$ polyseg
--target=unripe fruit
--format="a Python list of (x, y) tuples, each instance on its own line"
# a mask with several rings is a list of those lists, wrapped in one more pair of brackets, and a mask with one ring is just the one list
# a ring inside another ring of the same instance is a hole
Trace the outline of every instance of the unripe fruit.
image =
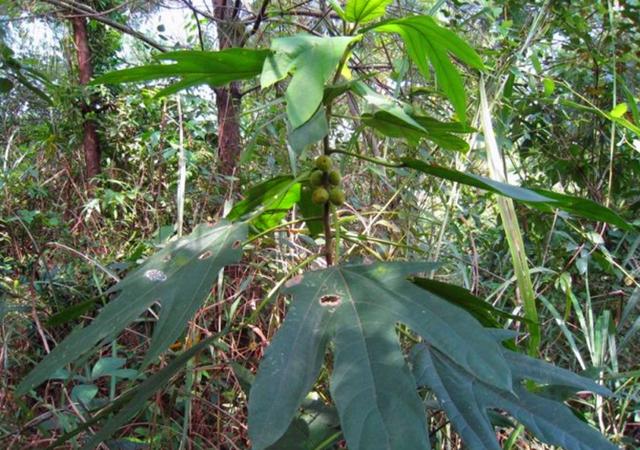
[(331, 169), (332, 165), (332, 161), (329, 156), (325, 155), (323, 155), (316, 158), (315, 163), (316, 168), (323, 171), (323, 172), (327, 172)]
[(309, 179), (311, 186), (319, 186), (323, 184), (324, 180), (324, 172), (320, 170), (314, 170), (311, 174), (309, 178)]
[(313, 191), (312, 196), (312, 202), (315, 204), (324, 204), (328, 201), (330, 196), (328, 191), (324, 188), (322, 187), (318, 187)]
[(341, 188), (335, 187), (330, 190), (329, 197), (331, 203), (337, 206), (341, 206), (345, 201), (345, 195)]
[(328, 175), (328, 180), (331, 185), (338, 186), (340, 183), (341, 179), (341, 175), (339, 171), (337, 170), (332, 170)]

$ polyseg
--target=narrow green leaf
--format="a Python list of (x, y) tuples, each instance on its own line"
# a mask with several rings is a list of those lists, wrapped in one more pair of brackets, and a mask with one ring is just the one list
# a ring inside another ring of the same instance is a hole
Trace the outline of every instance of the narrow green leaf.
[(498, 328), (502, 325), (497, 321), (497, 317), (519, 321), (523, 321), (523, 318), (507, 313), (494, 307), (490, 304), (480, 298), (475, 296), (465, 289), (461, 287), (426, 278), (415, 277), (410, 280), (420, 287), (454, 304), (468, 312), (485, 327), (494, 328)]
[(270, 52), (266, 50), (254, 50), (235, 48), (230, 48), (218, 52), (186, 51), (167, 52), (156, 56), (156, 59), (175, 61), (171, 64), (153, 64), (116, 71), (105, 74), (93, 80), (91, 84), (108, 84), (149, 81), (167, 78), (182, 78), (179, 82), (161, 91), (158, 95), (167, 95), (189, 87), (204, 84), (215, 86), (224, 85), (232, 81), (252, 78), (260, 74), (265, 59)]
[[(458, 122), (445, 123), (429, 117), (419, 116), (412, 116), (413, 120), (421, 125), (422, 129), (415, 128), (412, 124), (408, 123), (394, 115), (382, 110), (372, 114), (364, 114), (361, 118), (364, 124), (377, 130), (386, 136), (397, 138), (403, 138), (415, 145), (422, 137), (431, 141), (442, 148), (459, 151), (467, 151), (469, 147), (466, 141), (453, 134), (449, 130), (463, 129), (463, 127), (457, 127)], [(452, 131), (455, 132), (466, 132), (464, 131)]]
[(46, 322), (48, 326), (57, 326), (78, 318), (89, 311), (94, 307), (99, 298), (93, 298), (68, 307), (52, 316)]
[(613, 211), (590, 200), (579, 198), (542, 189), (527, 189), (517, 186), (506, 184), (477, 175), (462, 172), (410, 158), (401, 158), (401, 161), (405, 166), (436, 177), (467, 185), (472, 186), (517, 200), (543, 211), (550, 212), (557, 208), (582, 217), (615, 225), (625, 230), (631, 231), (635, 230), (634, 226)]
[(408, 105), (396, 99), (379, 94), (362, 82), (356, 82), (349, 85), (349, 89), (364, 99), (370, 109), (374, 111), (381, 111), (393, 116), (401, 122), (413, 127), (422, 132), (427, 133), (426, 129), (412, 117), (406, 111)]
[[(509, 247), (510, 252), (524, 314), (528, 321), (527, 326), (529, 333), (528, 345), (530, 354), (537, 354), (541, 339), (541, 335), (536, 302), (536, 297), (531, 278), (522, 234), (512, 199), (503, 197), (498, 197), (497, 201), (503, 226)], [(491, 114), (487, 101), (483, 78), (480, 84), (480, 106), (479, 111), (484, 137), (490, 175), (492, 179), (502, 181), (506, 180), (502, 161), (503, 159), (494, 133)]]
[(622, 89), (625, 96), (626, 102), (631, 112), (632, 117), (633, 121), (636, 125), (640, 125), (640, 112), (635, 98), (633, 94), (629, 89), (623, 79), (619, 79), (619, 83)]
[(484, 64), (472, 47), (454, 33), (442, 27), (430, 16), (414, 16), (401, 19), (389, 21), (373, 28), (373, 31), (388, 33), (397, 33), (404, 41), (408, 54), (426, 79), (430, 78), (428, 60), (436, 73), (436, 78), (442, 90), (450, 100), (461, 122), (466, 122), (466, 97), (462, 80), (459, 73), (449, 59), (449, 54), (453, 55), (469, 66), (480, 70), (484, 70)]
[(382, 17), (386, 11), (386, 7), (392, 3), (392, 0), (347, 0), (344, 10), (344, 16), (345, 20), (358, 24), (363, 24)]

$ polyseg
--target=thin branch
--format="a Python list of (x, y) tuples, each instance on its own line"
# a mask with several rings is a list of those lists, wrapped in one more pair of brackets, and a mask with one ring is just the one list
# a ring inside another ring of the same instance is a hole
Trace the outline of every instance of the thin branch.
[(142, 41), (151, 47), (163, 52), (167, 50), (166, 48), (143, 34), (125, 25), (119, 23), (102, 15), (98, 12), (87, 6), (72, 0), (40, 0), (43, 2), (57, 7), (66, 9), (83, 16), (88, 17), (138, 39)]

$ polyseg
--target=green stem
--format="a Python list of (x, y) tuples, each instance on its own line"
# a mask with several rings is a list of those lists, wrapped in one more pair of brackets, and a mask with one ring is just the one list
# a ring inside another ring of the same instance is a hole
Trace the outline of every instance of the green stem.
[(258, 239), (279, 229), (287, 227), (291, 225), (294, 225), (298, 223), (306, 222), (314, 220), (319, 220), (323, 217), (319, 216), (312, 216), (314, 217), (303, 218), (294, 220), (279, 224), (275, 226), (261, 232), (253, 236), (242, 243), (242, 247), (253, 242)]
[(394, 168), (400, 168), (406, 166), (402, 163), (395, 163), (376, 158), (374, 158), (354, 153), (343, 150), (335, 149), (330, 151), (333, 153), (337, 153), (344, 154), (350, 156), (370, 162), (387, 167)]

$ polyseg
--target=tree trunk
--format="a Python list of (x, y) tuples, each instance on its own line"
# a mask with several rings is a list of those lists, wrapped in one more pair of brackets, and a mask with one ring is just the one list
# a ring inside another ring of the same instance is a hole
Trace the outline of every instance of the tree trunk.
[[(232, 175), (235, 171), (241, 150), (240, 117), (240, 95), (238, 83), (234, 82), (227, 86), (215, 89), (218, 120), (218, 153), (221, 174)], [(217, 31), (220, 50), (240, 46), (243, 40), (244, 32), (244, 25), (238, 19), (238, 13), (241, 5), (241, 1), (225, 0), (213, 0), (214, 15), (217, 20)]]
[[(85, 160), (87, 177), (92, 178), (100, 173), (100, 166), (101, 154), (95, 122), (87, 117), (93, 110), (88, 102), (82, 102), (81, 110), (84, 117), (83, 132), (83, 145)], [(71, 19), (73, 31), (74, 42), (76, 47), (79, 73), (79, 82), (82, 86), (88, 84), (92, 76), (91, 54), (90, 50), (87, 31), (86, 20), (84, 17), (77, 16)]]

